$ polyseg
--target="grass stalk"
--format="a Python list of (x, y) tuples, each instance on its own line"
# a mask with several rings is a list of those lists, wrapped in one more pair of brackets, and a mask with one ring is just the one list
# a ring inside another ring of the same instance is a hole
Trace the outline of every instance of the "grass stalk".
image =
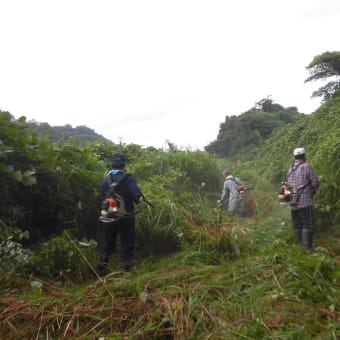
[(88, 260), (85, 255), (82, 251), (70, 236), (66, 230), (64, 232), (67, 237), (69, 240), (73, 245), (90, 268), (99, 280), (101, 282), (113, 301), (114, 299), (114, 297), (111, 292), (108, 288), (106, 284), (105, 279), (104, 281), (100, 275), (99, 275), (95, 269)]

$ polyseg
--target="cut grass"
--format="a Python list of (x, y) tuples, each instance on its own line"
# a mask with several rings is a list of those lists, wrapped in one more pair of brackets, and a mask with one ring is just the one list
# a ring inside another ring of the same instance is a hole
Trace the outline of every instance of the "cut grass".
[[(339, 258), (332, 256), (338, 253), (338, 244), (329, 242), (330, 234), (318, 235), (317, 242), (322, 245), (312, 256), (292, 241), (287, 223), (281, 224), (280, 219), (273, 218), (269, 221), (256, 225), (247, 222), (218, 230), (213, 227), (202, 230), (204, 242), (193, 244), (191, 248), (168, 257), (155, 259), (151, 258), (136, 266), (134, 272), (123, 275), (110, 274), (103, 281), (95, 279), (87, 284), (60, 287), (51, 282), (43, 284), (41, 289), (33, 289), (23, 286), (22, 291), (12, 289), (1, 297), (0, 325), (4, 339), (54, 339), (58, 338), (81, 339), (97, 339), (101, 337), (109, 339), (314, 339), (337, 339), (339, 335), (340, 313)], [(217, 245), (222, 238), (234, 239), (235, 244), (231, 249), (211, 251), (212, 239)], [(236, 246), (239, 251), (235, 256)]]

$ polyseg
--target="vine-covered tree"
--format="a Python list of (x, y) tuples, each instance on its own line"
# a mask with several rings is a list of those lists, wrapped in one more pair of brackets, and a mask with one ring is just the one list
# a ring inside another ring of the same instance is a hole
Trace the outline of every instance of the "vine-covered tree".
[(340, 52), (328, 52), (328, 51), (320, 55), (315, 56), (311, 63), (306, 67), (309, 72), (310, 76), (304, 81), (307, 82), (319, 80), (329, 80), (327, 84), (321, 87), (312, 93), (312, 97), (322, 97), (323, 102), (331, 98), (335, 95), (340, 93)]

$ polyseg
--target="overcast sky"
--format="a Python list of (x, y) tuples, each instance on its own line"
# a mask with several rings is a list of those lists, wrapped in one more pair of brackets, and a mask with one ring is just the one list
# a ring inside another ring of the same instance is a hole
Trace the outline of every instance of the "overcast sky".
[(227, 116), (240, 114), (253, 107), (255, 102), (270, 95), (275, 102), (284, 106), (297, 106), (300, 112), (309, 114), (319, 107), (320, 101), (309, 97), (319, 84), (304, 82), (308, 75), (306, 67), (315, 56), (327, 51), (340, 51), (340, 0), (334, 0), (145, 0), (0, 0), (0, 109), (8, 111), (17, 118), (24, 115), (27, 119), (57, 125), (85, 125), (115, 142), (134, 143), (146, 146), (164, 147), (166, 139), (180, 147), (202, 148), (217, 137), (219, 126)]

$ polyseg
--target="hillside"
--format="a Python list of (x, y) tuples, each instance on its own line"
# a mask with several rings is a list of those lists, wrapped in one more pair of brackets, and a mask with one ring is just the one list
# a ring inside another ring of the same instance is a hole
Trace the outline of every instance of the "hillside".
[(41, 137), (49, 138), (52, 142), (65, 142), (71, 138), (75, 138), (83, 143), (87, 142), (91, 142), (99, 140), (104, 140), (109, 143), (113, 142), (98, 134), (92, 129), (85, 126), (78, 126), (74, 128), (70, 125), (58, 126), (51, 126), (47, 123), (43, 122), (28, 121), (27, 124), (31, 129)]
[(220, 124), (220, 128), (216, 140), (205, 147), (206, 151), (226, 158), (247, 159), (249, 154), (256, 148), (261, 146), (265, 141), (269, 140), (273, 133), (280, 128), (294, 123), (306, 117), (306, 115), (299, 113), (296, 107), (292, 107), (284, 108), (282, 105), (274, 103), (273, 99), (264, 98), (251, 109), (238, 115), (226, 116), (224, 122)]

